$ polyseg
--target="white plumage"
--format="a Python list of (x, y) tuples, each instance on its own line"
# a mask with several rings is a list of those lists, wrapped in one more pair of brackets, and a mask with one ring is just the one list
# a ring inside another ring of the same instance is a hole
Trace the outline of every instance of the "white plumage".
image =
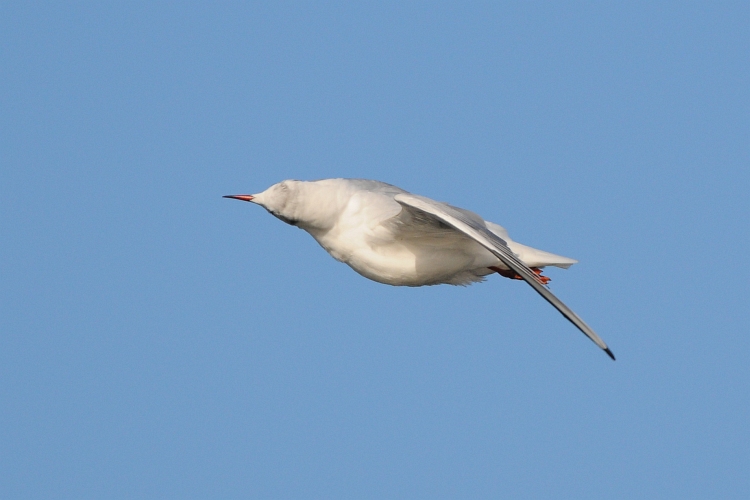
[(334, 258), (345, 263), (361, 275), (378, 282), (392, 285), (415, 286), (443, 284), (465, 285), (480, 281), (493, 272), (527, 281), (533, 288), (614, 359), (612, 353), (594, 331), (545, 287), (548, 278), (541, 276), (540, 269), (546, 266), (568, 267), (578, 261), (513, 242), (504, 227), (484, 220), (473, 212), (409, 193), (402, 189), (379, 181), (356, 179), (328, 179), (310, 182), (289, 180), (278, 183), (259, 194), (226, 196), (259, 204), (281, 220), (305, 230)]

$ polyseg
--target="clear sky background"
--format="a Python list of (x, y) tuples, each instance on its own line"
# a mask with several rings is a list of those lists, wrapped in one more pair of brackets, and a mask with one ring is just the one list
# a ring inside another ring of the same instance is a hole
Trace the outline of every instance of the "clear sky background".
[[(76, 3), (2, 2), (0, 17), (0, 498), (750, 498), (750, 357), (748, 245), (750, 241), (750, 9), (746, 2), (648, 2), (608, 3), (290, 3), (80, 2)], [(281, 179), (373, 178), (464, 207), (505, 226), (522, 243), (581, 260), (571, 270), (549, 270), (552, 289), (602, 335), (619, 359), (613, 362), (525, 284), (497, 277), (470, 287), (397, 288), (370, 282), (328, 256), (308, 235), (275, 219), (259, 207), (220, 198), (225, 194), (260, 192)]]

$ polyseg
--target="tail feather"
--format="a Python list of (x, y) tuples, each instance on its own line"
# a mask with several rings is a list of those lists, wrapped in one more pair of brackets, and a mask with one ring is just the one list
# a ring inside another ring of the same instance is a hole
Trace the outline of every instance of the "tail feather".
[(578, 262), (577, 260), (554, 254), (540, 250), (515, 242), (511, 240), (506, 229), (499, 225), (485, 220), (486, 227), (496, 235), (506, 241), (511, 250), (529, 267), (538, 267), (553, 266), (566, 269)]
[(519, 256), (520, 259), (530, 267), (538, 267), (553, 266), (565, 269), (578, 262), (577, 260), (537, 249), (515, 242), (509, 241), (508, 244), (512, 251)]

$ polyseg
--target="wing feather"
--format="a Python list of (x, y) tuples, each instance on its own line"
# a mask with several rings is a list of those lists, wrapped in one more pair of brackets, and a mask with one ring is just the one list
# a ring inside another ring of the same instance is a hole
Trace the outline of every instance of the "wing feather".
[(487, 229), (485, 225), (478, 224), (474, 217), (468, 217), (465, 211), (454, 208), (449, 205), (436, 202), (428, 198), (408, 193), (400, 193), (395, 196), (395, 200), (408, 210), (421, 212), (435, 218), (476, 241), (496, 256), (506, 265), (520, 276), (538, 293), (553, 306), (582, 332), (602, 349), (614, 360), (614, 356), (604, 341), (583, 320), (548, 289), (544, 285), (536, 274), (510, 250), (506, 241)]

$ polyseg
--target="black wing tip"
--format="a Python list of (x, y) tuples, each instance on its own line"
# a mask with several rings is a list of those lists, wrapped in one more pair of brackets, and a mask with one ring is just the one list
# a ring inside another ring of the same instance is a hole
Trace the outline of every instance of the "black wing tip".
[(610, 358), (614, 361), (616, 360), (615, 356), (614, 355), (608, 347), (606, 348), (604, 348), (604, 350)]

